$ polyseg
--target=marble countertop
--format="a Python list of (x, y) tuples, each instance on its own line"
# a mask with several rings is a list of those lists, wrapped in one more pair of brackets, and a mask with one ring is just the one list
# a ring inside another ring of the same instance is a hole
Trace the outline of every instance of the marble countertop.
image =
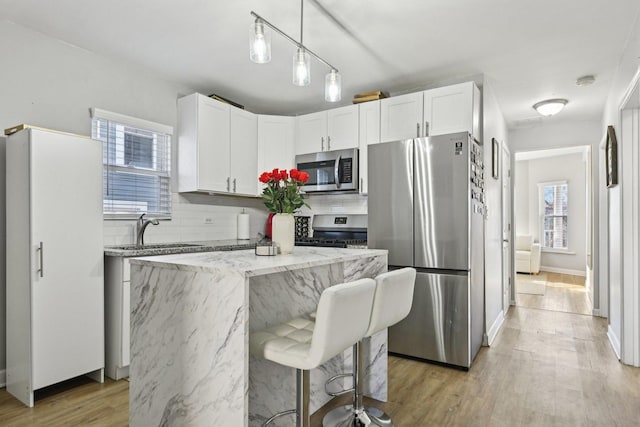
[(313, 247), (295, 247), (292, 253), (287, 255), (267, 256), (258, 256), (253, 249), (249, 250), (242, 250), (218, 252), (184, 253), (171, 255), (153, 256), (132, 259), (130, 264), (150, 265), (181, 270), (216, 272), (226, 271), (239, 273), (247, 277), (263, 275), (280, 272), (331, 264), (346, 261), (383, 255), (387, 255), (388, 251), (376, 249), (364, 249)]
[(258, 239), (243, 240), (231, 239), (223, 240), (197, 241), (150, 244), (144, 246), (128, 245), (105, 246), (104, 250), (104, 254), (108, 256), (125, 257), (133, 257), (163, 255), (193, 253), (217, 251), (230, 251), (251, 249), (255, 248)]

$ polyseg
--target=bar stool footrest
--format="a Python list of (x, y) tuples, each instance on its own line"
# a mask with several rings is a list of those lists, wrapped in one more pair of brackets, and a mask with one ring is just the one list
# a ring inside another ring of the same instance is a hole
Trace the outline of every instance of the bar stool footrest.
[(294, 414), (296, 414), (296, 409), (291, 409), (293, 410), (288, 410), (280, 412), (277, 413), (272, 416), (266, 421), (262, 424), (262, 427), (266, 427), (270, 425), (273, 421), (283, 416)]
[(353, 374), (349, 373), (347, 374), (339, 374), (332, 377), (328, 379), (325, 383), (325, 392), (329, 395), (334, 397), (343, 395), (354, 391), (354, 387), (349, 388), (337, 391), (330, 391), (328, 388), (330, 384), (339, 379), (346, 378), (351, 378), (353, 381)]

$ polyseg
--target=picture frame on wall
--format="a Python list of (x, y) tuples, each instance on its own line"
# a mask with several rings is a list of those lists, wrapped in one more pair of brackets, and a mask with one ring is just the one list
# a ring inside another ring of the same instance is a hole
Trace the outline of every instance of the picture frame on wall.
[(498, 141), (494, 138), (492, 138), (492, 169), (491, 173), (493, 178), (497, 180), (498, 178), (499, 180), (499, 145)]
[(607, 128), (605, 151), (606, 175), (606, 183), (608, 188), (615, 187), (618, 183), (617, 146), (617, 140), (614, 127), (610, 125)]

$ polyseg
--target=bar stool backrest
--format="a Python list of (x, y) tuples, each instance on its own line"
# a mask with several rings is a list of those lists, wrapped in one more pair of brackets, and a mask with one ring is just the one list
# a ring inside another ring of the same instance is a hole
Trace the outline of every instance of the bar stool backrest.
[(376, 289), (371, 318), (365, 337), (370, 336), (397, 323), (406, 317), (409, 313), (412, 306), (416, 274), (416, 270), (412, 268), (404, 268), (384, 273), (376, 277)]
[(373, 279), (361, 279), (351, 282), (332, 286), (324, 290), (318, 304), (314, 329), (308, 359), (311, 365), (318, 366), (350, 347), (363, 338), (369, 324), (375, 289), (376, 285)]

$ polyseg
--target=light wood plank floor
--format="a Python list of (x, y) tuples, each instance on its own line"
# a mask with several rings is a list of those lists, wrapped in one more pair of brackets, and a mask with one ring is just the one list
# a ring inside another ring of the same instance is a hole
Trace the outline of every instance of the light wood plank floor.
[[(640, 369), (622, 365), (617, 360), (607, 340), (605, 319), (567, 313), (519, 307), (513, 307), (491, 348), (482, 348), (469, 372), (390, 356), (389, 375), (389, 403), (369, 402), (389, 412), (398, 427), (459, 426), (638, 426), (640, 422)], [(124, 381), (109, 381), (102, 385), (87, 381), (81, 381), (72, 388), (52, 390), (37, 401), (35, 408), (25, 408), (4, 390), (0, 390), (0, 426), (126, 426), (128, 417), (128, 383)], [(319, 427), (322, 413), (314, 416), (312, 426)]]
[(585, 286), (585, 277), (549, 272), (545, 272), (537, 276), (532, 274), (532, 276), (517, 274), (516, 279), (516, 290), (519, 278), (533, 278), (547, 276), (545, 295), (537, 295), (521, 293), (516, 293), (516, 305), (523, 307), (592, 315), (592, 304), (590, 300), (588, 292)]

